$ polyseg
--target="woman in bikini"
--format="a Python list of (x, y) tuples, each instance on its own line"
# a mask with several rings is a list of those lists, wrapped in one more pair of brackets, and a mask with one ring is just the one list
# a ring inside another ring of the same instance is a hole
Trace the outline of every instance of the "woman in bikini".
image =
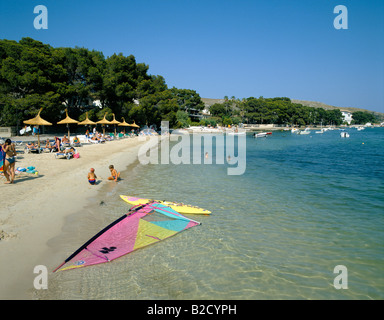
[(9, 184), (14, 182), (15, 174), (15, 164), (16, 158), (15, 160), (16, 152), (15, 147), (12, 143), (10, 139), (7, 139), (4, 144), (2, 148), (5, 153), (4, 170), (4, 174), (7, 180), (6, 184)]

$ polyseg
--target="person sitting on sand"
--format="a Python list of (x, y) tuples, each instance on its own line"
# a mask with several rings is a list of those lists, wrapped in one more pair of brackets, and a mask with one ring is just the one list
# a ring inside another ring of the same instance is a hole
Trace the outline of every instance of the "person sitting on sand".
[(96, 176), (94, 168), (91, 168), (89, 174), (88, 172), (88, 176), (87, 177), (90, 184), (93, 185), (96, 183), (97, 176)]
[(121, 172), (117, 172), (113, 165), (110, 165), (109, 167), (111, 174), (111, 176), (107, 178), (109, 179), (107, 180), (112, 180), (117, 181), (119, 179), (120, 173)]

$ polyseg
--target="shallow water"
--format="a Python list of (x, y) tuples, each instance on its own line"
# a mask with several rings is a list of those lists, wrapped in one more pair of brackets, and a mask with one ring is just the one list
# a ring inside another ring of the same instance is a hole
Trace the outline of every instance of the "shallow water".
[[(246, 139), (247, 157), (245, 175), (227, 176), (227, 165), (174, 165), (136, 164), (122, 174), (123, 180), (116, 184), (106, 182), (102, 192), (88, 209), (69, 217), (62, 234), (48, 242), (53, 252), (63, 260), (93, 235), (126, 212), (130, 206), (119, 198), (120, 194), (179, 201), (212, 210), (211, 216), (191, 216), (202, 224), (155, 245), (139, 250), (110, 263), (53, 274), (49, 280), (49, 290), (39, 292), (37, 298), (62, 299), (384, 299), (384, 263), (384, 209), (384, 128), (369, 128), (363, 131), (347, 129), (351, 138), (341, 139), (338, 130), (322, 134), (298, 135), (285, 132), (275, 132), (267, 138), (256, 139), (249, 135)], [(348, 271), (348, 289), (335, 289), (333, 283), (336, 276), (333, 272), (336, 265), (344, 265)]]

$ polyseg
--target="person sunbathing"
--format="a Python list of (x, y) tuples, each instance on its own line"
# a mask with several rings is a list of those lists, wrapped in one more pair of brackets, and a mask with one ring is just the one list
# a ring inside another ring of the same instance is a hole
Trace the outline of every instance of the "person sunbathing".
[(75, 151), (76, 150), (72, 147), (68, 148), (64, 148), (66, 149), (62, 152), (66, 154), (68, 153), (72, 153), (70, 152), (74, 153)]
[(65, 144), (71, 143), (70, 142), (69, 140), (66, 136), (65, 134), (62, 140), (62, 143)]
[(45, 148), (50, 149), (50, 151), (53, 147), (49, 139), (47, 139), (46, 142)]
[(80, 140), (79, 139), (76, 135), (75, 138), (73, 140), (73, 144), (80, 144)]

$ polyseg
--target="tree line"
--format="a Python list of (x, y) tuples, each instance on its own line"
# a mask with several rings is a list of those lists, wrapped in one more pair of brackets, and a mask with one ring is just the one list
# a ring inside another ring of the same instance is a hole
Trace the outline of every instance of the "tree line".
[[(293, 103), (290, 98), (284, 97), (269, 98), (259, 97), (260, 98), (251, 97), (240, 100), (233, 97), (229, 99), (227, 95), (222, 103), (215, 103), (210, 108), (211, 115), (218, 121), (225, 125), (230, 124), (236, 124), (240, 122), (244, 123), (261, 124), (298, 125), (298, 126), (317, 125), (340, 125), (344, 123), (344, 119), (340, 110), (336, 109), (329, 110), (322, 108), (317, 108), (305, 106), (297, 103)], [(353, 113), (353, 119), (352, 123), (360, 124), (364, 124), (368, 122), (375, 122), (378, 120), (374, 114), (367, 112), (358, 111)]]
[(112, 112), (118, 121), (123, 117), (128, 121), (134, 121), (140, 125), (151, 124), (160, 125), (161, 120), (169, 120), (171, 126), (181, 126), (185, 115), (189, 115), (192, 109), (201, 110), (204, 106), (199, 95), (193, 90), (186, 89), (168, 88), (164, 78), (160, 75), (148, 75), (148, 64), (138, 63), (133, 55), (125, 56), (121, 53), (106, 58), (102, 52), (83, 48), (54, 48), (28, 37), (22, 38), (19, 42), (8, 40), (0, 40), (0, 126), (23, 126), (22, 121), (34, 117), (43, 106), (42, 118), (55, 124), (65, 117), (65, 109), (67, 109), (70, 117), (80, 121), (84, 120), (87, 112), (90, 119), (94, 121), (101, 120), (107, 112), (107, 120), (112, 120)]
[[(294, 125), (331, 125), (340, 125), (343, 120), (340, 110), (329, 110), (309, 107), (294, 103), (289, 98), (283, 97), (274, 98), (250, 97), (242, 100), (225, 97), (224, 103), (211, 105), (209, 119), (202, 119), (195, 115), (204, 109), (204, 104), (196, 91), (190, 89), (168, 88), (164, 77), (160, 75), (152, 75), (148, 73), (149, 66), (144, 63), (138, 63), (133, 55), (125, 56), (121, 53), (106, 57), (99, 51), (82, 48), (56, 48), (28, 37), (17, 42), (10, 40), (0, 40), (0, 126), (10, 126), (23, 127), (23, 121), (34, 117), (43, 106), (42, 118), (55, 124), (65, 117), (65, 109), (67, 109), (70, 117), (80, 121), (84, 120), (87, 112), (90, 119), (96, 122), (102, 119), (107, 112), (107, 120), (112, 120), (112, 112), (119, 122), (123, 116), (127, 122), (135, 122), (140, 125), (154, 124), (159, 127), (162, 120), (168, 120), (171, 128), (184, 127), (192, 124), (213, 125), (219, 124), (226, 125), (244, 123)], [(354, 113), (354, 121), (358, 123), (375, 122), (374, 115), (367, 113)]]

